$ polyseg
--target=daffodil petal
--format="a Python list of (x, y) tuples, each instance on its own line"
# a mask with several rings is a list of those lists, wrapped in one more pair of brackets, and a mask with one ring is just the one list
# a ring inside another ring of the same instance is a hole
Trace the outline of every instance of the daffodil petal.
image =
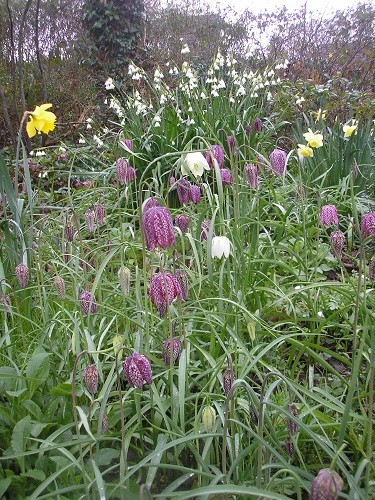
[(36, 130), (32, 118), (31, 120), (27, 122), (26, 127), (26, 131), (30, 139), (36, 135)]

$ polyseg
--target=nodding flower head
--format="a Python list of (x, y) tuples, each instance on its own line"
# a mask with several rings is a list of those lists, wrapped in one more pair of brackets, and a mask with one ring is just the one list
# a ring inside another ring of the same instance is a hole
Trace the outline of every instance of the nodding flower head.
[(123, 361), (123, 369), (125, 377), (131, 386), (138, 388), (142, 388), (145, 383), (150, 384), (152, 383), (152, 371), (150, 362), (147, 357), (136, 352), (135, 352)]
[(263, 123), (262, 125), (262, 120), (260, 118), (256, 118), (254, 122), (253, 123), (253, 130), (256, 132), (260, 132), (262, 129)]
[(326, 468), (320, 470), (317, 476), (313, 480), (311, 489), (310, 500), (337, 500), (342, 489), (343, 485), (343, 481), (341, 477), (334, 471), (330, 469)]
[(66, 222), (64, 230), (66, 240), (69, 242), (72, 242), (74, 238), (74, 227), (72, 223), (70, 222)]
[(193, 183), (190, 187), (190, 201), (195, 204), (197, 204), (200, 202), (201, 196), (201, 190), (199, 186), (197, 185), (193, 185)]
[(21, 263), (16, 266), (15, 271), (16, 278), (18, 282), (20, 288), (25, 288), (28, 282), (29, 278), (29, 271), (28, 266), (23, 263)]
[(175, 223), (174, 221), (175, 226), (179, 228), (180, 229), (182, 233), (186, 233), (188, 229), (190, 221), (190, 217), (186, 215), (180, 214), (175, 217)]
[(94, 208), (95, 216), (96, 221), (99, 226), (103, 225), (106, 214), (105, 206), (103, 204), (97, 203)]
[(160, 207), (161, 205), (161, 204), (158, 199), (154, 198), (155, 197), (150, 197), (144, 202), (143, 207), (142, 209), (143, 213), (150, 209), (151, 208), (156, 207)]
[(330, 235), (330, 240), (332, 249), (334, 254), (339, 257), (342, 255), (344, 247), (345, 247), (345, 235), (339, 230), (335, 231), (333, 231)]
[(95, 314), (97, 311), (97, 306), (95, 297), (90, 293), (92, 292), (85, 290), (87, 291), (83, 291), (80, 295), (80, 302), (82, 313), (87, 316), (89, 313)]
[(286, 152), (280, 149), (274, 149), (271, 153), (269, 157), (270, 164), (273, 172), (276, 176), (280, 176), (284, 174), (286, 170), (286, 159), (287, 157)]
[(231, 184), (232, 184), (233, 180), (232, 181), (232, 176), (231, 172), (227, 169), (226, 168), (222, 168), (220, 171), (221, 178), (223, 186), (227, 186)]
[(177, 279), (179, 283), (181, 290), (181, 296), (183, 300), (187, 300), (188, 296), (189, 283), (187, 274), (186, 273), (183, 269), (177, 269), (175, 272), (175, 276)]
[(206, 151), (205, 157), (209, 165), (213, 170), (214, 166), (214, 161), (216, 161), (220, 169), (221, 167), (222, 169), (224, 162), (224, 150), (222, 146), (220, 145), (212, 145), (211, 144), (210, 149), (207, 153)]
[(124, 139), (122, 142), (122, 143), (125, 147), (127, 149), (130, 151), (133, 151), (133, 141), (130, 139)]
[(130, 166), (128, 161), (124, 158), (119, 158), (116, 162), (116, 169), (118, 182), (122, 185), (124, 185), (136, 179), (136, 172), (134, 168), (135, 167)]
[(191, 184), (186, 178), (182, 178), (178, 180), (177, 185), (177, 193), (179, 200), (181, 204), (187, 204), (191, 199)]
[(338, 218), (337, 209), (335, 205), (326, 205), (321, 208), (320, 215), (320, 223), (328, 228), (330, 225), (334, 225), (338, 226), (339, 222)]
[(63, 278), (61, 276), (57, 275), (54, 278), (54, 285), (58, 295), (62, 301), (65, 297), (65, 282)]
[(227, 138), (227, 143), (229, 151), (233, 153), (235, 145), (235, 137), (232, 135), (228, 135)]
[(158, 310), (161, 317), (165, 316), (167, 308), (175, 299), (183, 300), (183, 295), (179, 281), (173, 274), (166, 272), (161, 272), (154, 275), (151, 280), (149, 288), (149, 295), (152, 302)]
[(366, 238), (371, 236), (375, 239), (375, 212), (371, 212), (373, 213), (368, 213), (362, 216), (361, 223), (361, 233), (363, 238)]
[(91, 364), (92, 365), (87, 366), (84, 371), (84, 379), (86, 386), (88, 390), (91, 394), (95, 394), (97, 392), (98, 388), (99, 373), (95, 365)]
[(171, 215), (167, 208), (160, 206), (155, 206), (143, 211), (142, 222), (142, 227), (145, 238), (145, 241), (147, 249), (152, 251), (158, 248), (167, 248), (167, 247), (175, 244), (175, 237), (173, 227), (173, 223)]
[(95, 226), (94, 224), (95, 220), (95, 212), (91, 209), (87, 209), (85, 213), (85, 219), (87, 230), (90, 232), (94, 232)]
[(173, 365), (174, 364), (178, 358), (180, 354), (181, 350), (181, 340), (175, 337), (171, 338), (173, 339), (167, 339), (167, 340), (163, 342), (163, 358), (164, 362), (168, 367), (172, 361)]
[(247, 178), (250, 187), (254, 189), (257, 189), (260, 185), (258, 177), (258, 169), (256, 165), (252, 164), (246, 164), (244, 168), (244, 172)]

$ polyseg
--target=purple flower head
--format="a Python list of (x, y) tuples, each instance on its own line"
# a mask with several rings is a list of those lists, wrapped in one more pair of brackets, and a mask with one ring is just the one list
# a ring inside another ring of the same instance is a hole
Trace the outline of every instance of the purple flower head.
[(256, 165), (252, 164), (246, 164), (244, 168), (244, 172), (247, 178), (250, 187), (254, 189), (255, 189), (259, 188), (260, 182), (259, 184), (258, 173), (258, 169)]
[(156, 207), (160, 207), (161, 205), (159, 201), (156, 198), (150, 197), (145, 202), (143, 206), (143, 213), (150, 209), (151, 208)]
[(23, 263), (21, 263), (16, 266), (15, 271), (16, 278), (18, 282), (20, 288), (25, 288), (28, 282), (29, 278), (29, 270), (27, 266)]
[(56, 275), (54, 279), (54, 285), (58, 295), (62, 301), (65, 297), (65, 282), (63, 278), (61, 277), (62, 276)]
[(205, 220), (202, 222), (201, 229), (200, 240), (202, 241), (207, 240), (211, 222), (211, 220)]
[(94, 187), (94, 182), (91, 180), (84, 180), (83, 182), (82, 180), (80, 187), (86, 189)]
[(151, 280), (149, 288), (149, 295), (152, 302), (158, 310), (161, 317), (164, 317), (168, 306), (176, 299), (183, 300), (181, 287), (177, 278), (173, 274), (166, 272), (161, 272), (154, 275)]
[(223, 385), (224, 393), (227, 397), (229, 393), (233, 384), (234, 378), (234, 373), (231, 365), (228, 365), (228, 366), (224, 372), (223, 377)]
[(186, 215), (180, 214), (175, 217), (175, 226), (179, 228), (183, 234), (187, 232), (190, 221), (190, 217)]
[(85, 316), (89, 314), (90, 311), (93, 314), (95, 314), (97, 310), (97, 306), (95, 297), (90, 293), (92, 292), (85, 290), (87, 291), (83, 291), (80, 295), (80, 303), (82, 312)]
[(362, 236), (364, 239), (371, 236), (375, 239), (375, 212), (371, 212), (373, 213), (368, 213), (362, 216), (361, 223), (361, 232)]
[(248, 123), (246, 126), (245, 124), (244, 131), (245, 129), (245, 134), (249, 137), (250, 137), (252, 129), (252, 128)]
[(145, 383), (150, 384), (152, 383), (152, 372), (150, 362), (147, 357), (136, 352), (135, 352), (123, 361), (123, 369), (125, 377), (131, 386), (138, 388), (142, 388)]
[(67, 160), (68, 157), (68, 153), (67, 152), (63, 152), (59, 154), (57, 159), (59, 160), (57, 161), (63, 162), (63, 161)]
[(226, 141), (227, 139), (227, 143), (229, 151), (233, 153), (235, 145), (235, 137), (232, 135), (228, 135)]
[(150, 208), (143, 212), (142, 221), (142, 227), (145, 238), (145, 241), (147, 249), (152, 251), (158, 248), (167, 248), (167, 247), (175, 244), (175, 238), (171, 214), (167, 208), (160, 206), (156, 206), (151, 208)]
[(128, 183), (129, 182), (134, 180), (136, 176), (136, 172), (134, 168), (133, 167), (129, 165), (128, 161), (124, 158), (119, 158), (116, 162), (116, 169), (118, 182), (122, 185), (124, 185)]
[(99, 203), (97, 204), (96, 204), (94, 208), (95, 216), (96, 221), (99, 226), (103, 224), (106, 214), (105, 206)]
[(223, 186), (227, 186), (232, 184), (233, 180), (232, 181), (232, 176), (231, 172), (227, 169), (226, 168), (222, 168), (220, 171), (221, 178)]
[(124, 139), (122, 142), (123, 144), (128, 150), (133, 151), (133, 141), (130, 139)]
[(345, 235), (339, 230), (335, 231), (333, 231), (330, 235), (330, 239), (331, 245), (333, 252), (335, 255), (340, 257), (342, 255), (344, 247), (345, 247)]
[(274, 149), (271, 153), (269, 157), (270, 164), (274, 174), (277, 176), (280, 176), (284, 174), (286, 169), (286, 160), (287, 156), (286, 152), (280, 149)]
[(314, 479), (312, 483), (311, 491), (310, 496), (310, 500), (337, 500), (342, 489), (343, 485), (343, 481), (341, 477), (334, 471), (330, 469), (326, 468), (327, 469), (321, 469), (318, 474)]
[(181, 340), (175, 337), (174, 338), (163, 341), (163, 358), (164, 362), (168, 367), (170, 364), (172, 360), (173, 365), (174, 364), (178, 358), (180, 354), (181, 350)]
[(173, 176), (172, 175), (169, 179), (169, 185), (171, 188), (175, 185), (176, 181), (175, 177)]
[(188, 277), (185, 271), (181, 269), (177, 269), (179, 270), (176, 270), (175, 275), (179, 283), (181, 290), (181, 294), (182, 300), (187, 300), (188, 296), (188, 292), (189, 284)]
[(95, 365), (91, 364), (91, 365), (87, 366), (84, 371), (84, 381), (88, 390), (91, 394), (95, 394), (97, 392), (98, 388), (98, 384), (99, 374), (97, 369)]
[(190, 187), (190, 201), (194, 203), (194, 204), (198, 204), (200, 202), (201, 196), (201, 190), (199, 186), (195, 185), (192, 184)]
[(328, 227), (333, 224), (334, 225), (338, 226), (339, 222), (338, 217), (337, 210), (335, 205), (326, 205), (321, 208), (320, 215), (320, 223), (325, 226)]
[(72, 223), (71, 222), (67, 222), (64, 229), (65, 237), (68, 242), (72, 242), (74, 238), (74, 227)]
[(89, 232), (94, 232), (95, 213), (92, 209), (88, 209), (85, 213), (85, 218), (86, 226)]
[(191, 184), (187, 179), (183, 178), (181, 178), (177, 183), (177, 193), (179, 200), (181, 204), (187, 204), (190, 200)]
[(253, 124), (253, 130), (256, 132), (260, 132), (262, 129), (262, 120), (260, 118), (256, 118)]
[(205, 153), (205, 158), (211, 169), (214, 169), (214, 161), (212, 160), (216, 160), (218, 164), (219, 168), (222, 168), (224, 163), (224, 150), (222, 146), (220, 145), (211, 145), (209, 151)]

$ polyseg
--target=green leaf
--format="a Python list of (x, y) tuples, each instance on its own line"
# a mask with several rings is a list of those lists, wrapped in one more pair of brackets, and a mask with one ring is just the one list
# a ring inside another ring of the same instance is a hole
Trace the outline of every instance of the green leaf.
[(95, 453), (93, 458), (98, 466), (109, 465), (115, 460), (119, 457), (120, 453), (119, 450), (117, 450), (110, 448), (104, 448), (99, 450), (99, 451)]
[(44, 481), (46, 477), (45, 473), (42, 470), (36, 469), (32, 470), (29, 470), (22, 474), (20, 475), (24, 477), (29, 477), (35, 479), (39, 481)]
[[(30, 415), (28, 415), (20, 420), (14, 427), (11, 440), (11, 446), (13, 451), (15, 455), (22, 453), (26, 450), (26, 441), (30, 434), (31, 426), (31, 419)], [(24, 457), (20, 457), (18, 460), (22, 472), (25, 472)]]
[(71, 397), (72, 391), (72, 385), (69, 383), (62, 383), (52, 388), (50, 391), (51, 396), (60, 396)]
[(11, 483), (11, 479), (9, 476), (8, 478), (0, 480), (0, 498), (3, 498), (4, 494), (8, 488)]
[(45, 352), (41, 352), (33, 355), (29, 361), (26, 370), (26, 375), (29, 380), (29, 386), (30, 396), (31, 398), (39, 386), (47, 380), (50, 371), (49, 354)]

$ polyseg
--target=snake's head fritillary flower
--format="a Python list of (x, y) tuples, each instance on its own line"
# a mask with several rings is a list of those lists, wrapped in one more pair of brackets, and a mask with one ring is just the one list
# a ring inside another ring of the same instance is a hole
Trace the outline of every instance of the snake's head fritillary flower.
[(309, 127), (308, 132), (307, 132), (303, 134), (304, 139), (306, 140), (307, 144), (310, 148), (319, 148), (323, 146), (323, 135), (318, 131), (313, 132)]
[(173, 223), (171, 215), (167, 208), (160, 206), (156, 206), (143, 211), (142, 222), (142, 227), (144, 234), (147, 249), (152, 251), (158, 248), (167, 248), (167, 247), (175, 244), (175, 237), (173, 227)]
[(117, 177), (119, 184), (123, 185), (127, 184), (127, 183), (135, 180), (136, 176), (136, 172), (134, 168), (135, 167), (130, 166), (128, 161), (124, 158), (119, 158), (116, 162), (116, 167)]
[(220, 169), (221, 167), (222, 169), (224, 162), (224, 150), (222, 146), (220, 145), (210, 145), (210, 150), (206, 153), (205, 157), (207, 162), (211, 169), (214, 169), (214, 161), (216, 161)]
[(151, 279), (149, 289), (149, 295), (152, 302), (158, 310), (160, 317), (164, 317), (168, 306), (176, 299), (183, 300), (183, 297), (181, 287), (177, 277), (170, 273), (166, 272), (161, 272), (154, 275)]
[(202, 423), (206, 433), (210, 433), (213, 430), (216, 419), (216, 412), (214, 407), (210, 405), (206, 405), (203, 409), (202, 414)]
[(175, 337), (171, 338), (173, 339), (167, 339), (167, 340), (163, 342), (163, 357), (164, 363), (169, 367), (170, 363), (174, 364), (177, 360), (181, 352), (181, 340)]
[(190, 200), (191, 187), (191, 183), (186, 179), (182, 178), (178, 180), (177, 185), (177, 192), (178, 198), (181, 204), (187, 204)]
[(152, 382), (152, 371), (150, 362), (147, 357), (136, 352), (135, 352), (123, 361), (123, 369), (125, 377), (131, 386), (138, 388), (143, 388), (144, 383), (151, 384)]
[(160, 201), (157, 199), (153, 197), (151, 197), (144, 201), (142, 211), (144, 213), (151, 208), (156, 207), (160, 207), (161, 205)]
[(273, 172), (276, 176), (281, 176), (285, 173), (286, 169), (286, 160), (287, 156), (286, 152), (280, 149), (274, 149), (271, 153), (269, 157), (271, 168)]
[(373, 213), (368, 213), (362, 216), (361, 223), (361, 232), (362, 236), (364, 239), (368, 237), (373, 236), (375, 239), (375, 212), (371, 212)]
[(21, 263), (16, 266), (15, 271), (16, 278), (20, 288), (24, 289), (26, 286), (28, 282), (29, 278), (29, 271), (28, 266), (23, 263)]
[(92, 292), (85, 290), (87, 291), (83, 291), (80, 295), (80, 302), (82, 313), (87, 316), (89, 313), (95, 314), (97, 311), (97, 306), (95, 297), (90, 293)]
[(225, 186), (231, 185), (233, 181), (231, 172), (227, 169), (226, 168), (222, 168), (221, 170), (220, 168), (220, 173), (221, 177), (222, 185)]
[(43, 104), (40, 106), (36, 106), (34, 112), (28, 112), (29, 120), (26, 125), (26, 131), (30, 139), (38, 133), (43, 133), (47, 134), (55, 129), (56, 114), (46, 110), (52, 107), (52, 104), (48, 103), (49, 104)]
[(333, 252), (337, 257), (341, 257), (343, 250), (345, 246), (345, 235), (339, 230), (335, 231), (333, 231), (330, 235), (330, 239), (331, 245)]
[(226, 369), (223, 374), (223, 385), (224, 393), (227, 397), (228, 396), (233, 384), (234, 380), (234, 373), (231, 364), (228, 364), (227, 368)]
[(209, 170), (210, 168), (208, 163), (206, 159), (201, 152), (192, 152), (187, 154), (186, 155), (182, 163), (181, 167), (181, 171), (182, 175), (186, 175), (190, 172), (196, 177), (201, 177), (205, 170)]
[(187, 300), (188, 297), (189, 285), (188, 277), (186, 273), (183, 269), (178, 269), (175, 271), (175, 275), (179, 283), (181, 290), (181, 296), (183, 300)]
[(256, 132), (261, 132), (263, 124), (261, 119), (260, 118), (256, 118), (253, 124), (253, 130)]
[(321, 208), (320, 215), (320, 223), (328, 228), (330, 225), (334, 225), (338, 226), (339, 222), (338, 218), (337, 209), (335, 205), (326, 205)]
[(231, 243), (229, 239), (225, 236), (214, 236), (212, 239), (212, 247), (211, 252), (212, 258), (218, 257), (219, 259), (223, 257), (228, 258), (231, 250)]
[(192, 184), (190, 187), (190, 201), (195, 204), (197, 204), (200, 202), (201, 198), (201, 190), (199, 186), (195, 185)]
[(84, 381), (86, 386), (88, 390), (91, 394), (95, 394), (97, 392), (98, 388), (99, 375), (98, 370), (94, 364), (90, 364), (92, 365), (87, 366), (84, 371)]
[(179, 228), (180, 229), (182, 233), (186, 233), (188, 229), (190, 221), (190, 217), (186, 215), (180, 214), (175, 217), (175, 223), (174, 221), (175, 226)]
[(99, 203), (94, 206), (94, 209), (96, 222), (99, 226), (103, 225), (105, 218), (106, 214), (106, 210), (104, 205)]
[(133, 141), (130, 139), (123, 139), (125, 140), (121, 141), (123, 145), (127, 150), (132, 151), (133, 151)]
[(58, 295), (62, 301), (65, 297), (65, 282), (63, 278), (61, 276), (57, 275), (54, 278), (54, 285)]
[(259, 185), (260, 185), (258, 177), (258, 168), (256, 165), (252, 164), (249, 164), (245, 165), (244, 170), (246, 176), (250, 187), (254, 189), (258, 189)]
[(343, 481), (341, 477), (334, 471), (330, 469), (326, 468), (320, 470), (317, 476), (313, 480), (311, 489), (310, 500), (337, 500), (342, 490), (343, 485)]

